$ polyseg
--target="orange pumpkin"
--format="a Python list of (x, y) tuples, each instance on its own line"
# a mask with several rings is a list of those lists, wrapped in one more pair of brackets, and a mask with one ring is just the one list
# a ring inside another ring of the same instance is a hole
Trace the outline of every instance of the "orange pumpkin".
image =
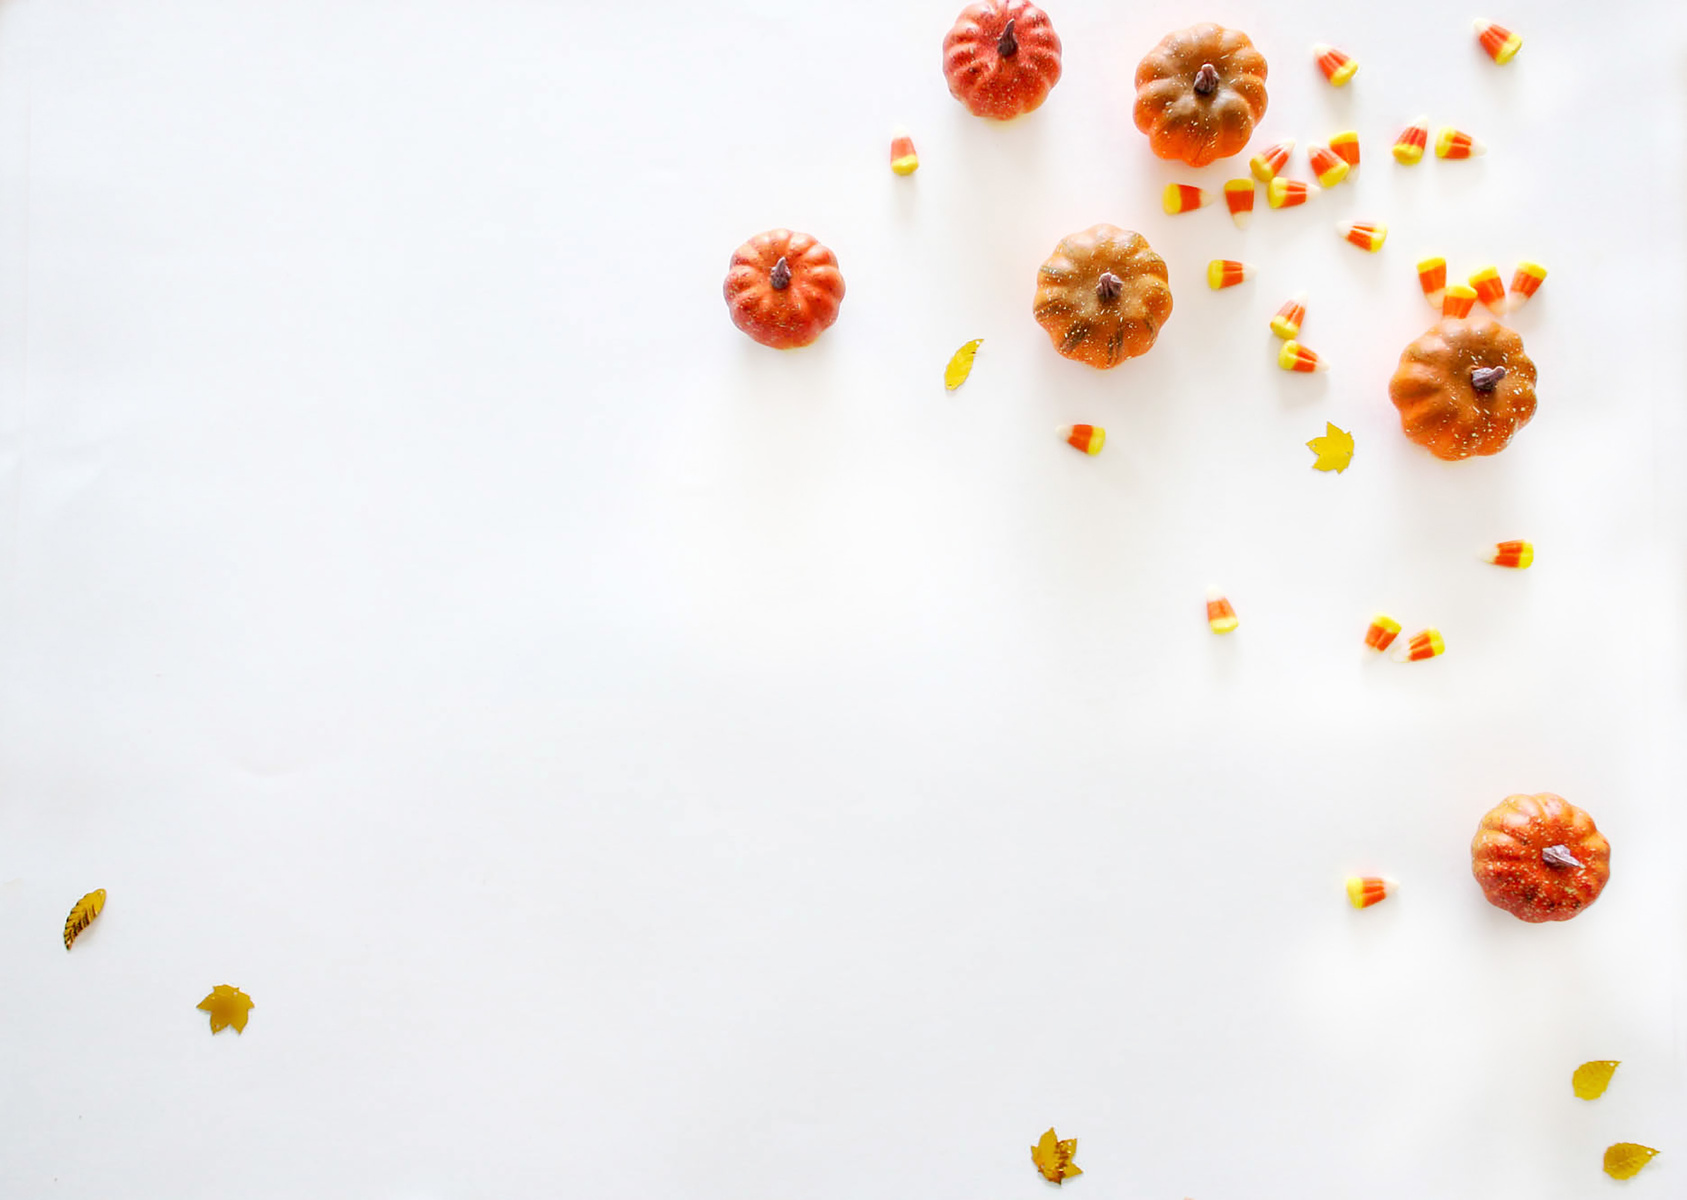
[(1489, 902), (1528, 922), (1564, 921), (1572, 918), (1597, 899), (1610, 875), (1610, 846), (1587, 813), (1554, 794), (1512, 795), (1483, 816), (1471, 848), (1473, 872)]
[(1406, 348), (1390, 384), (1390, 395), (1400, 414), (1403, 429), (1408, 437), (1446, 461), (1498, 453), (1533, 416), (1536, 408), (1536, 367), (1525, 354), (1520, 336), (1503, 325), (1445, 318)]
[(778, 349), (807, 346), (835, 321), (846, 289), (833, 252), (807, 234), (777, 228), (754, 236), (733, 253), (723, 292), (734, 324), (758, 343)]
[(1046, 13), (1024, 0), (982, 0), (963, 10), (944, 40), (944, 71), (951, 93), (975, 115), (1005, 121), (1038, 108), (1061, 75), (1061, 43)]
[(1181, 160), (1194, 168), (1242, 151), (1269, 103), (1266, 89), (1267, 63), (1246, 34), (1205, 22), (1167, 35), (1139, 64), (1136, 74), (1135, 125), (1148, 136), (1152, 151), (1161, 158)]
[(1104, 370), (1149, 351), (1170, 314), (1173, 305), (1165, 264), (1141, 235), (1109, 224), (1100, 224), (1065, 238), (1039, 270), (1033, 312), (1060, 354)]

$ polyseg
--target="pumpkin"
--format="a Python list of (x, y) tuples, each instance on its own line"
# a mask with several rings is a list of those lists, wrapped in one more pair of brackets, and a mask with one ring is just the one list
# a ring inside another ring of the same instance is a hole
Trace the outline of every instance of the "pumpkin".
[(1597, 899), (1610, 875), (1610, 846), (1587, 813), (1554, 794), (1512, 795), (1484, 815), (1471, 848), (1473, 873), (1489, 902), (1527, 922), (1563, 921), (1572, 918)]
[(1406, 347), (1390, 386), (1390, 395), (1399, 412), (1405, 434), (1445, 461), (1499, 453), (1536, 410), (1536, 368), (1524, 352), (1522, 340), (1514, 331), (1497, 324), (1446, 318)]
[(1061, 43), (1046, 13), (1024, 0), (982, 0), (963, 10), (944, 40), (944, 72), (952, 95), (977, 116), (1004, 121), (1032, 111), (1041, 105), (1061, 75)]
[(1269, 103), (1266, 89), (1267, 63), (1246, 34), (1205, 22), (1168, 35), (1137, 65), (1134, 123), (1147, 137), (1155, 155), (1199, 167), (1242, 151)]
[(1109, 224), (1100, 224), (1065, 238), (1039, 270), (1033, 312), (1061, 355), (1104, 369), (1147, 352), (1173, 310), (1165, 263), (1141, 235)]
[(757, 342), (780, 350), (809, 345), (836, 320), (846, 288), (833, 252), (810, 235), (777, 228), (752, 237), (733, 253), (723, 292), (734, 324)]

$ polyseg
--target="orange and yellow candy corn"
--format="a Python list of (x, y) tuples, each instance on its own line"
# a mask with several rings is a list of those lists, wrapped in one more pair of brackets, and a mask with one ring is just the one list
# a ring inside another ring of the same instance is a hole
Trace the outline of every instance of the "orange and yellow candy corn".
[(1249, 165), (1252, 175), (1261, 182), (1269, 184), (1284, 167), (1295, 145), (1295, 140), (1291, 138), (1274, 144), (1255, 154), (1250, 160)]
[(1195, 210), (1205, 206), (1209, 201), (1208, 193), (1196, 186), (1173, 183), (1168, 183), (1163, 191), (1163, 207), (1167, 214), (1174, 215)]
[(1084, 424), (1075, 424), (1064, 430), (1066, 443), (1091, 456), (1099, 454), (1104, 446), (1106, 435), (1105, 428)]
[(1477, 295), (1474, 289), (1464, 284), (1454, 284), (1446, 289), (1442, 302), (1442, 318), (1467, 318), (1475, 304)]
[(1307, 295), (1301, 291), (1286, 301), (1270, 321), (1270, 327), (1272, 332), (1286, 341), (1293, 341), (1297, 336), (1305, 318)]
[(1387, 237), (1387, 226), (1381, 223), (1355, 222), (1338, 224), (1337, 230), (1344, 240), (1369, 252), (1374, 253), (1380, 251)]
[(1398, 889), (1398, 882), (1382, 877), (1349, 877), (1346, 881), (1346, 891), (1350, 902), (1353, 906), (1360, 909), (1372, 906), (1394, 894)]
[(1439, 631), (1432, 628), (1413, 635), (1405, 647), (1397, 649), (1393, 656), (1396, 661), (1405, 662), (1420, 661), (1439, 656), (1445, 653), (1445, 643)]
[(1344, 131), (1332, 137), (1329, 142), (1330, 149), (1353, 169), (1360, 165), (1360, 146), (1357, 131)]
[(1395, 159), (1403, 165), (1414, 165), (1421, 161), (1424, 156), (1427, 145), (1428, 133), (1428, 119), (1426, 115), (1417, 119), (1398, 136), (1392, 150)]
[(1514, 309), (1523, 304), (1533, 296), (1547, 275), (1547, 269), (1539, 263), (1525, 260), (1518, 265), (1511, 281), (1507, 303), (1508, 308)]
[(1312, 50), (1318, 66), (1328, 81), (1334, 86), (1340, 87), (1348, 83), (1358, 70), (1358, 64), (1352, 57), (1339, 49), (1324, 43), (1318, 43), (1313, 46)]
[(1442, 257), (1436, 256), (1420, 260), (1417, 267), (1420, 286), (1425, 297), (1432, 306), (1441, 307), (1446, 289), (1446, 260)]
[(1207, 268), (1207, 279), (1210, 289), (1219, 290), (1235, 286), (1252, 278), (1256, 269), (1250, 265), (1234, 260), (1215, 259), (1210, 261)]
[(1435, 154), (1441, 159), (1461, 160), (1480, 156), (1486, 153), (1486, 146), (1472, 135), (1450, 127), (1444, 127), (1438, 131), (1435, 144)]
[(1498, 543), (1488, 555), (1486, 561), (1497, 566), (1520, 569), (1526, 569), (1531, 566), (1534, 560), (1534, 549), (1531, 542), (1524, 540), (1511, 540)]
[(1321, 187), (1326, 188), (1334, 187), (1345, 179), (1351, 169), (1350, 165), (1325, 146), (1314, 145), (1308, 150), (1309, 164)]
[(1238, 228), (1246, 228), (1250, 222), (1255, 202), (1255, 188), (1253, 179), (1233, 179), (1225, 183), (1223, 189), (1226, 204), (1233, 221)]
[(1319, 190), (1314, 185), (1276, 177), (1271, 180), (1267, 187), (1267, 198), (1270, 208), (1275, 209), (1300, 206)]
[(1312, 350), (1291, 339), (1285, 342), (1279, 351), (1278, 364), (1282, 369), (1293, 372), (1309, 373), (1327, 370), (1327, 364)]
[(1209, 586), (1207, 593), (1207, 618), (1211, 631), (1215, 634), (1228, 634), (1238, 629), (1239, 621), (1231, 603), (1216, 586)]
[(1474, 24), (1479, 43), (1496, 64), (1503, 65), (1509, 62), (1521, 48), (1522, 42), (1521, 36), (1491, 21), (1477, 19)]
[(1386, 651), (1401, 631), (1401, 624), (1385, 614), (1377, 614), (1373, 618), (1366, 632), (1365, 639), (1366, 646), (1379, 652)]
[(1470, 276), (1468, 281), (1470, 286), (1476, 293), (1477, 299), (1497, 315), (1503, 315), (1505, 309), (1506, 291), (1497, 267), (1489, 265), (1481, 268)]
[(898, 128), (893, 135), (890, 152), (890, 163), (892, 171), (899, 176), (907, 176), (913, 174), (918, 168), (918, 157), (910, 135), (905, 130)]

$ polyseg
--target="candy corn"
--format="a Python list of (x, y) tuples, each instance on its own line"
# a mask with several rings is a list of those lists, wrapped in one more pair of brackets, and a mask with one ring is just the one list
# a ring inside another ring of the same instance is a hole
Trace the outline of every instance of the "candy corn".
[(1403, 165), (1414, 165), (1421, 161), (1426, 150), (1428, 134), (1428, 119), (1426, 115), (1417, 119), (1398, 136), (1392, 150), (1393, 154), (1397, 161)]
[(1269, 206), (1274, 209), (1299, 206), (1303, 204), (1319, 190), (1314, 185), (1276, 177), (1271, 180), (1267, 187), (1267, 198)]
[(1067, 443), (1091, 456), (1099, 454), (1105, 442), (1106, 433), (1104, 428), (1083, 424), (1069, 426), (1065, 433)]
[(1209, 586), (1207, 593), (1207, 617), (1211, 631), (1215, 634), (1227, 634), (1236, 630), (1239, 624), (1239, 620), (1231, 603), (1216, 586)]
[(1295, 140), (1291, 138), (1274, 144), (1254, 155), (1250, 160), (1249, 165), (1252, 175), (1262, 183), (1269, 183), (1284, 167), (1295, 145)]
[(1215, 259), (1210, 261), (1207, 268), (1207, 280), (1211, 289), (1218, 290), (1235, 286), (1252, 278), (1256, 269), (1250, 265), (1234, 260)]
[(1446, 288), (1446, 260), (1438, 256), (1421, 259), (1417, 267), (1420, 286), (1425, 297), (1432, 306), (1441, 307)]
[(1318, 43), (1313, 46), (1312, 50), (1318, 66), (1328, 81), (1334, 86), (1340, 87), (1348, 83), (1358, 70), (1358, 63), (1344, 52), (1328, 44)]
[(1381, 223), (1356, 222), (1352, 223), (1339, 223), (1336, 228), (1344, 240), (1374, 254), (1380, 250), (1387, 237), (1387, 226)]
[(1360, 147), (1357, 131), (1344, 131), (1331, 138), (1329, 142), (1330, 149), (1341, 159), (1355, 169), (1360, 165)]
[(1346, 892), (1353, 907), (1361, 909), (1375, 905), (1395, 893), (1399, 886), (1397, 882), (1383, 877), (1349, 877), (1346, 881)]
[(1477, 299), (1477, 295), (1474, 289), (1464, 284), (1454, 284), (1446, 289), (1442, 302), (1442, 318), (1457, 318), (1462, 319), (1468, 317)]
[(1341, 182), (1351, 169), (1348, 163), (1335, 154), (1333, 150), (1324, 146), (1314, 145), (1308, 151), (1309, 163), (1321, 187), (1328, 188), (1333, 187)]
[(1255, 202), (1255, 188), (1253, 179), (1236, 179), (1225, 182), (1223, 190), (1226, 204), (1233, 221), (1238, 228), (1246, 228), (1250, 222)]
[(1518, 265), (1511, 281), (1507, 303), (1508, 309), (1515, 309), (1531, 298), (1536, 292), (1547, 275), (1547, 269), (1538, 263), (1525, 260)]
[(1522, 540), (1512, 540), (1498, 543), (1490, 552), (1486, 560), (1493, 565), (1510, 568), (1525, 569), (1531, 566), (1534, 560), (1534, 549), (1531, 542)]
[(1491, 21), (1477, 19), (1474, 24), (1477, 37), (1482, 48), (1493, 60), (1496, 64), (1504, 65), (1514, 57), (1522, 45), (1522, 37)]
[(1499, 274), (1497, 267), (1490, 265), (1481, 268), (1470, 276), (1468, 282), (1477, 295), (1477, 299), (1497, 315), (1503, 315), (1505, 308), (1506, 290)]
[(1195, 210), (1205, 206), (1210, 200), (1208, 194), (1197, 186), (1170, 183), (1165, 186), (1163, 197), (1163, 205), (1165, 213), (1174, 215)]
[(1308, 373), (1326, 370), (1328, 365), (1312, 350), (1291, 339), (1285, 342), (1279, 351), (1278, 366), (1287, 371)]
[(1293, 341), (1297, 336), (1305, 317), (1307, 295), (1301, 291), (1286, 301), (1270, 321), (1270, 327), (1272, 332), (1286, 341)]
[(919, 166), (918, 157), (910, 135), (904, 129), (898, 128), (893, 135), (890, 152), (890, 163), (892, 171), (899, 176), (907, 176), (913, 174)]
[(1435, 152), (1438, 158), (1455, 160), (1466, 159), (1480, 156), (1486, 153), (1486, 146), (1470, 134), (1448, 127), (1444, 127), (1438, 131), (1435, 144)]
[(1442, 655), (1445, 651), (1445, 645), (1442, 636), (1438, 630), (1432, 628), (1413, 635), (1406, 646), (1395, 650), (1393, 657), (1398, 662), (1412, 662), (1424, 660)]
[(1377, 614), (1373, 618), (1366, 632), (1365, 639), (1366, 646), (1379, 652), (1386, 651), (1401, 631), (1401, 624), (1385, 614)]

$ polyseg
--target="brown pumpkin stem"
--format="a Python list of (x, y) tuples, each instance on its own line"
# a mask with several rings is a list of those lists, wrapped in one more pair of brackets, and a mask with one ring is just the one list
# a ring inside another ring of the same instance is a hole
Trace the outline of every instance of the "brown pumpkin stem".
[(1124, 284), (1123, 280), (1117, 275), (1110, 271), (1104, 271), (1099, 278), (1096, 288), (1096, 293), (1099, 300), (1104, 303), (1110, 303), (1116, 301), (1122, 293)]
[(1507, 374), (1507, 369), (1503, 366), (1488, 367), (1474, 368), (1471, 373), (1471, 385), (1477, 392), (1485, 394), (1492, 393)]
[(1219, 73), (1212, 63), (1204, 63), (1198, 70), (1194, 78), (1193, 89), (1197, 95), (1208, 96), (1217, 90), (1219, 83)]
[(792, 280), (792, 271), (785, 257), (781, 256), (771, 270), (769, 280), (771, 287), (777, 291), (783, 291), (789, 286)]
[(996, 46), (999, 56), (1005, 58), (1013, 58), (1020, 48), (1014, 33), (1016, 18), (1010, 18), (998, 40)]
[(1563, 868), (1585, 866), (1573, 854), (1566, 845), (1560, 844), (1545, 848), (1542, 852), (1542, 859), (1546, 865)]

